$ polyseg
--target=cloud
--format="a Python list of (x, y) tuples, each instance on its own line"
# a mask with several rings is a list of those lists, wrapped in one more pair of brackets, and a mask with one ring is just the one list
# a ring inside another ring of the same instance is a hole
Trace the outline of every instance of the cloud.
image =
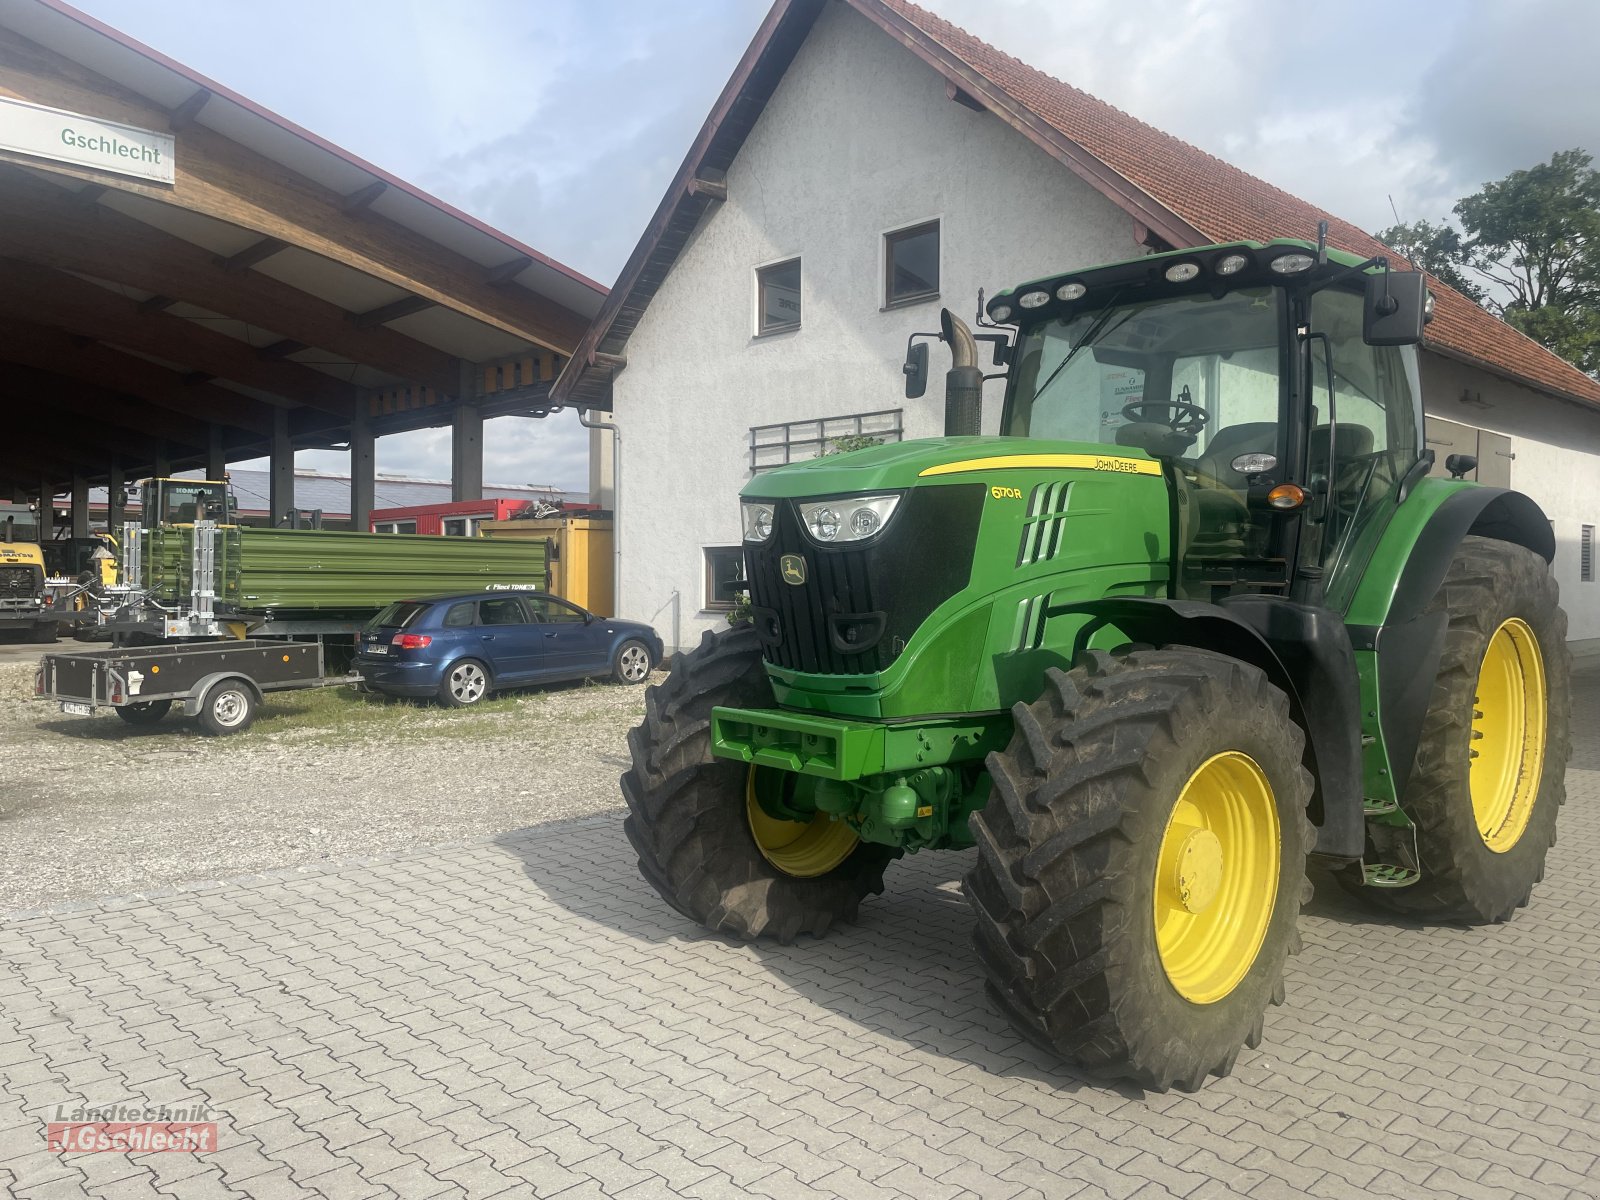
[(1595, 52), (1600, 46), (1600, 5), (1591, 0), (1524, 0), (1520, 4), (1469, 0), (1420, 79), (1420, 85), (1404, 124), (1407, 130), (1431, 143), (1456, 184), (1455, 198), (1478, 190), (1482, 184), (1546, 160), (1556, 152), (1577, 147), (1600, 157), (1600, 85), (1596, 82)]

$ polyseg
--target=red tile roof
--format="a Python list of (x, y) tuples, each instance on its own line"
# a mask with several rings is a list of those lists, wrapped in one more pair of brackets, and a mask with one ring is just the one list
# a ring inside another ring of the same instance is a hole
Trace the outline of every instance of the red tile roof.
[[(979, 99), (999, 101), (1002, 113), (1028, 135), (1070, 158), (1069, 164), (1170, 241), (1191, 231), (1201, 235), (1186, 244), (1315, 236), (1318, 220), (1329, 220), (1329, 243), (1364, 257), (1387, 253), (1398, 266), (1406, 261), (1359, 228), (1001, 52), (958, 27), (905, 0), (849, 0), (858, 10), (941, 69), (951, 64), (938, 62), (946, 54), (976, 73), (976, 81), (957, 69), (958, 85), (976, 82)], [(1427, 335), (1427, 346), (1545, 390), (1600, 405), (1600, 384), (1449, 287), (1435, 280), (1436, 310)], [(1142, 195), (1129, 196), (1102, 168), (1133, 185)], [(1031, 128), (1030, 115), (1043, 120), (1049, 129)], [(1071, 143), (1060, 147), (1052, 133)]]

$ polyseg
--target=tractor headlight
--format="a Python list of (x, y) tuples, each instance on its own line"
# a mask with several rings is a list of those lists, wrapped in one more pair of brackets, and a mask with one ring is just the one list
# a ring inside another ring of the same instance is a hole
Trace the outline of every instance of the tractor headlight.
[(774, 527), (774, 509), (771, 503), (758, 501), (742, 501), (741, 505), (743, 524), (743, 537), (746, 542), (763, 543), (771, 538)]
[(841, 498), (802, 503), (798, 507), (802, 521), (813, 540), (825, 544), (838, 544), (864, 541), (876, 535), (887, 525), (901, 498), (897, 494)]

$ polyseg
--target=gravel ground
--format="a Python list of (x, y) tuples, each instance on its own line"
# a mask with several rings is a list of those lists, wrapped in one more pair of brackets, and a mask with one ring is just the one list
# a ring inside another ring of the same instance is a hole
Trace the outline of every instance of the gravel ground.
[(643, 713), (643, 688), (580, 684), (519, 693), (472, 712), (373, 701), (344, 688), (270, 696), (257, 725), (243, 735), (206, 739), (177, 715), (148, 730), (134, 729), (113, 716), (69, 718), (32, 699), (32, 663), (0, 664), (0, 914), (64, 901), (397, 851), (619, 808), (618, 776), (626, 765), (625, 734)]

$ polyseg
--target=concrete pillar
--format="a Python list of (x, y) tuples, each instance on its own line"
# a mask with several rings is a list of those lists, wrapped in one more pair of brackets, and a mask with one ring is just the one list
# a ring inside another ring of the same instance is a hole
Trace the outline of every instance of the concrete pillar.
[(478, 370), (475, 364), (462, 362), (452, 431), (452, 499), (456, 501), (481, 499), (483, 492), (483, 419), (481, 410), (476, 402), (478, 398), (477, 380)]
[(350, 441), (350, 528), (364, 533), (370, 527), (370, 516), (375, 500), (375, 439), (364, 395), (359, 401), (357, 411), (352, 421)]
[(125, 512), (126, 482), (124, 471), (120, 463), (113, 461), (109, 468), (107, 486), (108, 502), (107, 529), (120, 545), (126, 516)]
[(221, 425), (209, 424), (207, 430), (207, 442), (205, 478), (214, 481), (222, 479), (227, 472), (227, 457), (224, 449)]
[(72, 537), (85, 538), (90, 534), (89, 487), (87, 478), (79, 471), (74, 471), (71, 481), (70, 491), (71, 503), (71, 521)]
[(273, 411), (273, 426), (269, 460), (269, 496), (270, 516), (269, 525), (276, 526), (285, 521), (295, 504), (294, 489), (294, 452), (288, 430), (288, 410), (276, 407)]
[(54, 487), (49, 481), (41, 479), (37, 507), (37, 538), (40, 543), (53, 539), (55, 530), (54, 519)]

